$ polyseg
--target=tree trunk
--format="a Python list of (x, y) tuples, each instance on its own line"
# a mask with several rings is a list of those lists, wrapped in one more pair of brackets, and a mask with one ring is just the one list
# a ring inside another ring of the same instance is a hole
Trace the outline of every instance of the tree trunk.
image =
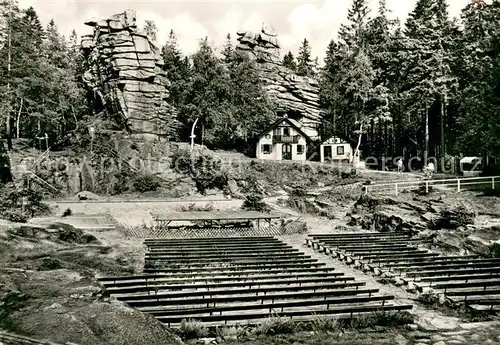
[(359, 150), (361, 143), (363, 132), (363, 123), (361, 123), (360, 126), (360, 133), (359, 133), (357, 146), (353, 156), (352, 156), (351, 160), (351, 164), (355, 163), (354, 162), (355, 157), (359, 154)]
[(201, 144), (203, 147), (204, 143), (204, 136), (205, 132), (204, 128), (204, 124), (202, 121), (202, 127), (201, 140)]
[(440, 129), (441, 135), (440, 146), (440, 159), (442, 166), (441, 165), (441, 170), (443, 171), (445, 167), (446, 146), (445, 139), (445, 113), (446, 109), (447, 97), (446, 93), (445, 93), (442, 98), (441, 103), (441, 114)]
[(427, 162), (429, 154), (429, 108), (426, 104), (425, 113), (425, 140), (424, 159), (423, 164), (426, 165), (427, 165), (428, 162)]
[(9, 16), (7, 26), (8, 24), (8, 39), (7, 46), (8, 44), (7, 78), (7, 100), (8, 104), (6, 118), (6, 133), (8, 146), (8, 150), (12, 150), (11, 126), (10, 104), (10, 89), (11, 87), (10, 82), (11, 76), (12, 54), (12, 42), (11, 17), (10, 19), (11, 14), (9, 9)]
[(23, 103), (23, 98), (21, 98), (21, 102), (20, 106), (16, 120), (16, 137), (19, 138), (20, 138), (20, 119), (22, 111)]

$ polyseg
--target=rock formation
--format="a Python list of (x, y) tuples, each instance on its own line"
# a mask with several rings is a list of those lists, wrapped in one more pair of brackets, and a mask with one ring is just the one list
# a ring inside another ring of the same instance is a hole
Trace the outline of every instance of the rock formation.
[(261, 75), (263, 81), (268, 93), (277, 104), (279, 112), (297, 120), (302, 123), (304, 132), (313, 138), (317, 138), (319, 126), (321, 123), (321, 113), (319, 103), (319, 85), (316, 79), (296, 75), (291, 71), (282, 65), (280, 54), (280, 46), (276, 34), (267, 28), (263, 27), (261, 32), (256, 33), (248, 31), (239, 31), (237, 34), (239, 43), (236, 47), (237, 50), (247, 52), (248, 55), (257, 62)]
[(157, 49), (150, 41), (146, 35), (137, 30), (135, 11), (128, 10), (123, 13), (111, 16), (108, 20), (88, 21), (86, 25), (93, 27), (94, 31), (92, 35), (83, 36), (81, 45), (87, 64), (88, 69), (84, 75), (84, 79), (92, 93), (96, 112), (103, 112), (113, 118), (130, 133), (144, 137), (167, 136), (175, 122), (175, 111), (167, 102), (169, 82), (161, 68), (162, 62)]

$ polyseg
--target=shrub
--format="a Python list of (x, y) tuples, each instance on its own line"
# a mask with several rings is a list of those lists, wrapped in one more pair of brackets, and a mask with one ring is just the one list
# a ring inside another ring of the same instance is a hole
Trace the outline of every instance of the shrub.
[(186, 175), (192, 178), (198, 190), (201, 194), (205, 194), (208, 189), (215, 189), (224, 190), (228, 184), (228, 179), (227, 172), (223, 170), (221, 161), (206, 151), (196, 150), (192, 152), (187, 149), (181, 149), (172, 154), (171, 167), (178, 173)]
[(29, 217), (26, 212), (21, 211), (23, 210), (17, 209), (8, 209), (0, 213), (0, 218), (2, 218), (12, 222), (19, 223), (26, 223), (29, 218)]
[(203, 323), (197, 320), (189, 319), (190, 320), (182, 319), (180, 327), (181, 336), (184, 340), (191, 339), (201, 338), (206, 337), (209, 333), (207, 328), (203, 324)]
[(143, 175), (139, 176), (134, 179), (133, 184), (135, 190), (141, 193), (144, 193), (150, 191), (156, 191), (160, 186), (161, 185), (159, 180), (156, 176), (149, 174), (147, 175)]
[(286, 319), (281, 317), (277, 315), (272, 315), (263, 321), (254, 329), (254, 333), (258, 335), (266, 335), (287, 334), (291, 334), (297, 331), (297, 324), (291, 319)]
[(233, 326), (229, 327), (225, 327), (219, 328), (217, 330), (217, 335), (227, 343), (233, 343), (237, 341), (239, 337), (243, 336), (247, 333), (247, 329), (242, 327), (238, 327)]
[(326, 315), (314, 315), (311, 321), (311, 327), (313, 331), (317, 333), (334, 331), (339, 329), (339, 325), (338, 320), (337, 318)]
[(243, 210), (251, 211), (268, 212), (270, 211), (270, 207), (263, 201), (263, 199), (262, 195), (253, 193), (253, 194), (246, 195), (242, 207)]
[(440, 302), (439, 295), (435, 293), (431, 292), (426, 292), (421, 294), (420, 294), (417, 300), (419, 302), (426, 306), (436, 306), (440, 304)]
[(213, 203), (205, 204), (201, 204), (201, 205), (193, 203), (191, 203), (187, 205), (182, 205), (177, 208), (178, 211), (182, 212), (201, 211), (216, 211), (218, 210), (214, 207)]
[(8, 184), (0, 187), (0, 217), (15, 222), (26, 222), (29, 217), (34, 217), (34, 216), (47, 214), (50, 210), (48, 206), (42, 202), (42, 195), (40, 192), (30, 189), (25, 189), (19, 190), (12, 184)]
[(68, 208), (63, 212), (62, 217), (67, 217), (72, 215), (72, 210), (69, 208)]

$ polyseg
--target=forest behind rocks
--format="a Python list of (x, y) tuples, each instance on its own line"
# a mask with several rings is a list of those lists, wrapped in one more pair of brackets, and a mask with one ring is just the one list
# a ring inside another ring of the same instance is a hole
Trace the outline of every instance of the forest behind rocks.
[[(356, 144), (361, 137), (361, 148), (365, 156), (392, 156), (399, 155), (443, 158), (463, 154), (495, 156), (499, 154), (499, 110), (500, 53), (498, 20), (500, 13), (500, 1), (473, 0), (463, 10), (460, 18), (449, 18), (445, 0), (419, 0), (405, 23), (390, 19), (390, 8), (381, 0), (377, 12), (369, 12), (366, 0), (353, 0), (344, 25), (325, 49), (326, 55), (322, 63), (312, 56), (308, 38), (300, 38), (302, 45), (298, 52), (282, 52), (282, 64), (295, 74), (318, 80), (323, 139), (336, 134)], [(54, 21), (45, 26), (40, 22), (35, 8), (21, 9), (14, 0), (4, 0), (0, 9), (0, 104), (1, 137), (10, 144), (12, 138), (30, 139), (33, 146), (42, 145), (39, 139), (47, 133), (51, 147), (62, 149), (78, 143), (88, 136), (88, 127), (96, 122), (96, 114), (89, 101), (89, 91), (81, 80), (85, 66), (76, 31), (69, 37), (63, 37)], [(175, 31), (171, 31), (167, 42), (158, 44), (170, 84), (168, 101), (176, 110), (178, 125), (170, 139), (180, 141), (189, 141), (191, 127), (196, 117), (201, 121), (196, 139), (211, 148), (236, 149), (250, 153), (257, 134), (278, 116), (277, 105), (266, 94), (255, 62), (235, 50), (234, 33), (229, 33), (224, 47), (212, 47), (208, 37), (201, 38), (198, 51), (188, 57), (177, 43)], [(156, 34), (156, 26), (150, 20), (143, 29), (152, 39)]]

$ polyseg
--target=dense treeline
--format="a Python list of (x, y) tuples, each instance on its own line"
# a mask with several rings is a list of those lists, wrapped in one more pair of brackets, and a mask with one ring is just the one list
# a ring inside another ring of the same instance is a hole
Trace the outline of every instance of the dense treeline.
[[(459, 153), (500, 155), (500, 28), (497, 23), (500, 16), (500, 0), (493, 0), (489, 5), (481, 0), (474, 0), (464, 8), (459, 20), (450, 19), (445, 0), (419, 0), (404, 24), (392, 19), (384, 0), (379, 0), (378, 12), (370, 13), (367, 0), (353, 0), (345, 24), (327, 47), (323, 67), (318, 69), (318, 61), (312, 58), (309, 40), (303, 39), (296, 57), (290, 51), (283, 55), (283, 64), (297, 74), (319, 79), (321, 103), (324, 111), (324, 135), (340, 135), (349, 140), (367, 156), (412, 156), (445, 158)], [(81, 80), (83, 65), (78, 48), (76, 32), (68, 38), (62, 37), (53, 21), (43, 28), (34, 9), (20, 10), (14, 0), (4, 0), (0, 5), (0, 115), (1, 136), (8, 139), (18, 137), (33, 139), (48, 134), (52, 143), (64, 146), (80, 131), (86, 130), (86, 124), (92, 117), (92, 109), (88, 108), (87, 93)], [(155, 42), (160, 46), (165, 68), (171, 82), (170, 101), (177, 108), (179, 124), (177, 140), (190, 141), (192, 124), (197, 120), (196, 140), (215, 148), (250, 148), (255, 135), (276, 118), (275, 106), (268, 98), (259, 78), (255, 63), (234, 49), (230, 34), (219, 55), (206, 38), (200, 41), (198, 52), (186, 57), (177, 44), (175, 34), (172, 30), (166, 43)], [(144, 29), (154, 42), (157, 36), (157, 26), (149, 20)]]
[(500, 1), (494, 0), (490, 5), (481, 0), (474, 0), (463, 9), (460, 21), (449, 19), (445, 0), (418, 0), (414, 9), (409, 15), (405, 25), (388, 19), (388, 11), (384, 0), (380, 0), (378, 12), (370, 16), (366, 0), (353, 0), (348, 16), (348, 23), (342, 26), (337, 39), (329, 44), (321, 79), (322, 104), (327, 112), (325, 120), (329, 122), (332, 132), (362, 143), (365, 155), (384, 156), (400, 156), (436, 157), (441, 165), (449, 155), (468, 154), (479, 155), (500, 153), (500, 133), (498, 108), (500, 100), (500, 55), (498, 19), (500, 15)]
[(79, 122), (87, 112), (84, 87), (80, 82), (80, 66), (77, 36), (75, 32), (67, 39), (61, 36), (53, 20), (44, 29), (33, 7), (21, 11), (14, 2), (9, 0), (0, 3), (0, 30), (1, 34), (0, 50), (0, 106), (2, 137), (7, 138), (9, 147), (11, 147), (10, 138), (15, 137), (31, 138), (44, 137), (46, 132), (52, 142), (61, 143), (68, 133), (75, 131)]

